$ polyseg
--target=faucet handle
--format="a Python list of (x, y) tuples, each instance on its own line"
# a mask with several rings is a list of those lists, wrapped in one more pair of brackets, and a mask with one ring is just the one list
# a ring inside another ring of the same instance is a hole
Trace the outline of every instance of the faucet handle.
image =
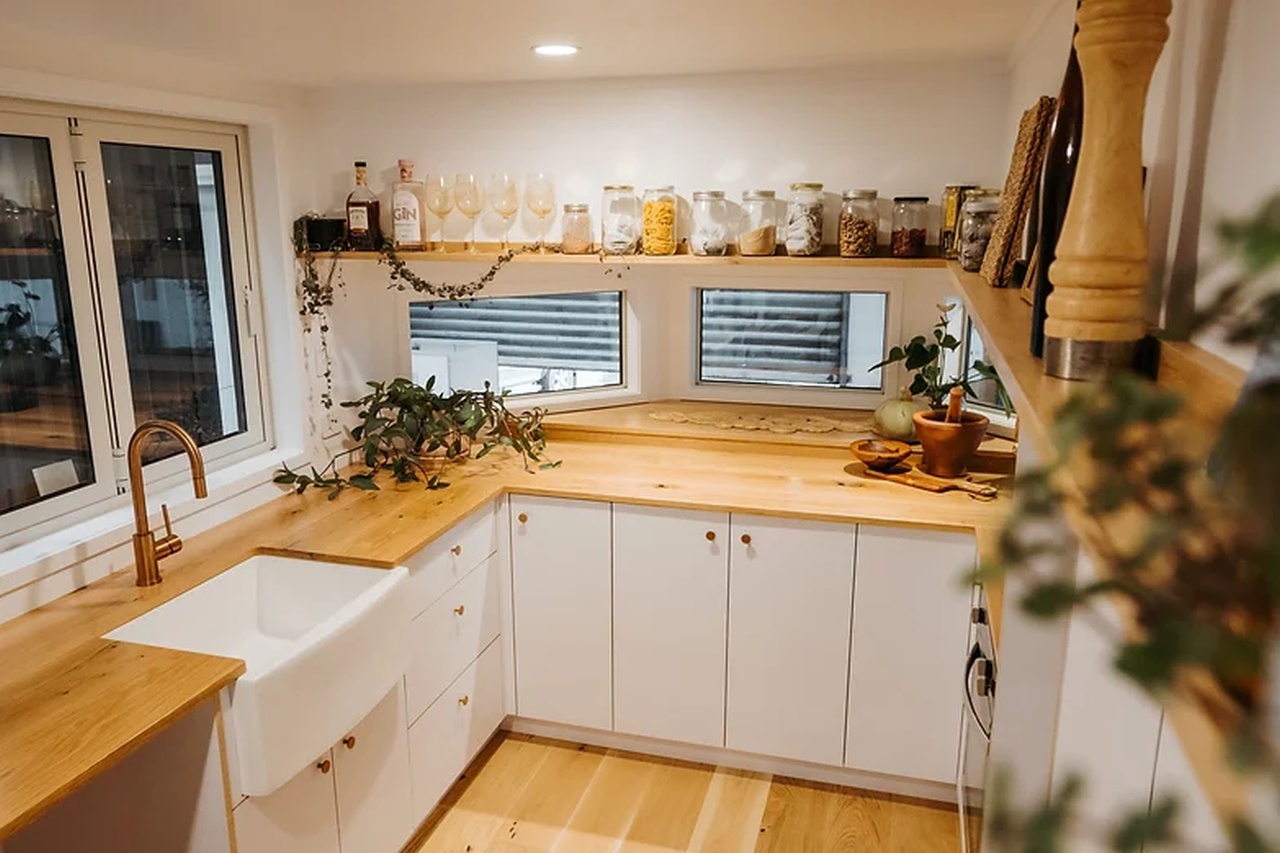
[(173, 536), (172, 526), (167, 504), (162, 504), (161, 509), (166, 535), (165, 538), (169, 538)]
[(173, 555), (181, 550), (183, 546), (183, 540), (173, 532), (167, 504), (162, 504), (161, 510), (165, 529), (165, 536), (155, 542), (156, 558), (161, 558)]

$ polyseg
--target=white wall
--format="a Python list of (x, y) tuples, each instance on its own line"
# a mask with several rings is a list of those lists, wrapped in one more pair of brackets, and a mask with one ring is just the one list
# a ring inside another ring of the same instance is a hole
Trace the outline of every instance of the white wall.
[(1060, 89), (1067, 63), (1074, 26), (1076, 6), (1075, 0), (1042, 0), (1036, 16), (1016, 47), (1010, 62), (1010, 94), (1007, 119), (1008, 147), (1011, 152), (1022, 114), (1042, 96), (1056, 97)]

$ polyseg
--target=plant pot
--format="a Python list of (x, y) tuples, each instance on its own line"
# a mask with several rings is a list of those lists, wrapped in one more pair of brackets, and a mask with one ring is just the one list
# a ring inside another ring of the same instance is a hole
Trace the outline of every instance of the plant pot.
[(916, 413), (913, 417), (917, 436), (921, 444), (923, 456), (921, 467), (926, 473), (943, 478), (957, 478), (965, 475), (970, 460), (985, 436), (989, 423), (988, 417), (969, 412), (962, 412), (959, 423), (946, 423), (946, 410), (932, 410)]

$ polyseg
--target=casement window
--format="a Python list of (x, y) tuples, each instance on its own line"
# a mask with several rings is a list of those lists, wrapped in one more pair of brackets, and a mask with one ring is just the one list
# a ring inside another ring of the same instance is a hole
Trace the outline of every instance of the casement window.
[(486, 381), (497, 390), (523, 395), (605, 388), (622, 385), (622, 361), (623, 293), (613, 291), (485, 298), (464, 302), (417, 302), (409, 304), (410, 342), (414, 381), (421, 383), (435, 375), (437, 389), (480, 390)]
[(773, 385), (878, 391), (883, 389), (883, 370), (868, 370), (884, 356), (889, 295), (875, 292), (858, 292), (704, 289), (698, 295), (698, 381), (703, 384), (724, 383)]
[[(211, 470), (269, 447), (253, 292), (249, 218), (244, 192), (243, 135), (241, 129), (112, 114), (90, 115), (38, 105), (0, 105), (0, 536), (114, 498), (124, 491), (123, 450), (136, 424), (155, 417), (176, 421), (194, 435)], [(176, 475), (186, 460), (170, 459), (178, 447), (157, 441), (145, 455), (149, 482)]]

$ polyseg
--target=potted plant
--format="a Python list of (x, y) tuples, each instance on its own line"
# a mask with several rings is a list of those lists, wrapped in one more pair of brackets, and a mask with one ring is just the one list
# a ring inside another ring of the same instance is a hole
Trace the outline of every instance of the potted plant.
[[(894, 346), (884, 360), (872, 366), (870, 370), (901, 362), (910, 371), (914, 371), (910, 385), (903, 390), (901, 399), (884, 403), (876, 413), (877, 431), (897, 439), (900, 434), (888, 435), (889, 431), (904, 432), (902, 421), (910, 417), (913, 436), (921, 442), (923, 456), (922, 467), (927, 473), (943, 477), (958, 477), (964, 474), (969, 460), (984, 437), (990, 419), (974, 412), (959, 411), (949, 423), (946, 410), (953, 393), (957, 392), (962, 407), (962, 396), (974, 394), (972, 382), (978, 379), (990, 379), (996, 381), (997, 397), (1007, 412), (1012, 411), (1007, 395), (994, 368), (981, 361), (973, 362), (970, 375), (946, 376), (945, 356), (959, 349), (962, 342), (948, 331), (949, 315), (956, 306), (939, 304), (940, 318), (931, 331), (932, 340), (922, 335), (913, 338), (903, 346)], [(914, 402), (914, 395), (922, 395), (927, 402), (927, 407)]]
[(50, 383), (56, 376), (59, 363), (59, 355), (54, 343), (59, 333), (56, 326), (44, 335), (36, 331), (34, 303), (40, 299), (39, 295), (32, 292), (25, 281), (15, 281), (22, 295), (23, 303), (11, 302), (0, 307), (0, 381), (6, 388), (0, 396), (0, 411), (21, 411), (34, 407), (38, 402), (34, 389)]

